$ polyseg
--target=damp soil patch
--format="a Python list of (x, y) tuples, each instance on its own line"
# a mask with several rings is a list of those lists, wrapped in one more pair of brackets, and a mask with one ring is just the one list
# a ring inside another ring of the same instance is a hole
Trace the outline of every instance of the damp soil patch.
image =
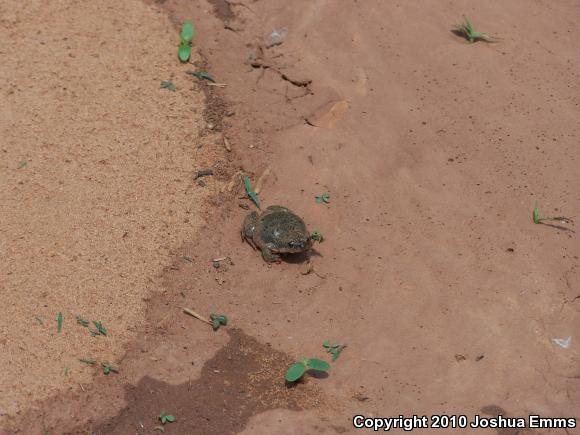
[(111, 419), (69, 432), (69, 434), (109, 434), (150, 433), (161, 425), (158, 418), (161, 412), (176, 416), (176, 421), (165, 427), (172, 433), (203, 434), (211, 433), (232, 434), (241, 432), (252, 416), (271, 409), (284, 408), (295, 410), (319, 407), (323, 396), (311, 380), (289, 389), (284, 382), (284, 373), (292, 361), (288, 356), (248, 336), (238, 329), (229, 329), (230, 341), (210, 360), (206, 362), (199, 379), (179, 385), (170, 385), (145, 376), (138, 384), (126, 387), (127, 406)]
[(234, 17), (234, 13), (230, 4), (227, 0), (207, 0), (213, 7), (215, 16), (224, 22), (228, 21)]

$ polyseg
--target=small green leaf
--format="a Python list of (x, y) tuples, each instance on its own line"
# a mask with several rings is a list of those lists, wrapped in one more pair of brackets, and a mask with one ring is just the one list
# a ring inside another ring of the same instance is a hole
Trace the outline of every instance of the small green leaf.
[(188, 43), (183, 42), (179, 45), (178, 54), (180, 61), (184, 63), (188, 61), (190, 57), (191, 49)]
[(63, 316), (61, 312), (60, 311), (57, 315), (57, 332), (61, 334), (63, 322)]
[(212, 314), (210, 315), (210, 319), (212, 322), (212, 326), (214, 330), (218, 330), (221, 325), (227, 325), (228, 320), (226, 316), (221, 314)]
[(321, 243), (324, 241), (324, 238), (321, 233), (317, 230), (316, 230), (311, 234), (310, 239), (312, 240)]
[(340, 345), (339, 347), (331, 349), (332, 360), (333, 362), (336, 361), (341, 354), (341, 353), (344, 349), (347, 346), (343, 345)]
[(210, 81), (214, 83), (216, 82), (214, 78), (208, 73), (203, 71), (189, 71), (186, 73), (192, 75), (200, 79), (204, 79)]
[(80, 316), (76, 316), (77, 323), (82, 326), (84, 327), (88, 327), (89, 325), (89, 321), (84, 319)]
[(293, 364), (287, 371), (285, 377), (286, 381), (290, 382), (294, 382), (301, 378), (304, 374), (306, 370), (306, 368), (304, 364), (300, 362)]
[(324, 346), (322, 347), (328, 348), (332, 347), (331, 346), (330, 342), (327, 340), (325, 340), (322, 345)]
[(258, 209), (260, 209), (260, 201), (257, 194), (252, 190), (251, 184), (250, 180), (248, 176), (244, 176), (243, 180), (244, 182), (244, 186), (249, 198), (254, 202)]
[(314, 370), (327, 372), (330, 368), (330, 364), (325, 361), (319, 359), (313, 358), (312, 359), (308, 359), (307, 365), (308, 369), (312, 369)]
[(160, 87), (160, 88), (165, 89), (167, 89), (171, 91), (175, 91), (176, 89), (176, 87), (174, 83), (170, 81), (162, 81)]
[(96, 364), (96, 360), (92, 359), (79, 359), (80, 362), (90, 365), (92, 365)]
[(257, 207), (259, 210), (261, 207), (259, 198), (256, 192), (249, 192), (248, 195)]
[(323, 194), (315, 196), (316, 203), (320, 203), (324, 202), (325, 203), (329, 203), (330, 201), (330, 194), (326, 193), (323, 193)]
[(103, 368), (103, 373), (106, 375), (110, 374), (111, 372), (118, 373), (119, 373), (119, 369), (117, 367), (106, 362), (105, 362), (101, 364), (102, 370)]
[(472, 24), (468, 17), (464, 16), (465, 23), (465, 27), (468, 32), (471, 33), (472, 33), (474, 29)]
[(194, 29), (192, 23), (190, 22), (184, 22), (182, 26), (180, 37), (181, 37), (181, 41), (184, 42), (188, 43), (192, 41), (194, 33)]
[(251, 186), (251, 182), (248, 176), (244, 176), (243, 179), (245, 189), (248, 194), (253, 191)]
[(533, 212), (533, 222), (536, 224), (540, 224), (541, 222), (540, 214), (538, 205), (536, 202)]
[(103, 325), (101, 322), (93, 321), (94, 326), (97, 328), (98, 333), (104, 336), (107, 336), (107, 330)]
[(464, 22), (461, 24), (456, 26), (457, 31), (461, 33), (470, 43), (480, 40), (488, 42), (496, 42), (497, 38), (492, 37), (486, 33), (476, 31), (471, 21), (464, 15)]
[(210, 314), (210, 319), (213, 320), (219, 320), (219, 322), (223, 325), (227, 325), (228, 320), (226, 315), (220, 314)]
[(176, 417), (172, 415), (168, 414), (167, 414), (164, 412), (162, 412), (158, 417), (162, 424), (166, 424), (168, 422), (172, 422), (176, 421)]
[(26, 167), (28, 162), (26, 161), (21, 161), (18, 165), (17, 169), (21, 169), (25, 167)]

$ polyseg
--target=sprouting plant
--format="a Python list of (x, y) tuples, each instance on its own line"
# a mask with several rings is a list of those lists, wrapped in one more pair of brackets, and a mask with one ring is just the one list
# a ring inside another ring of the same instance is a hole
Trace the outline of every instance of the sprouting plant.
[(258, 195), (252, 188), (250, 180), (248, 176), (244, 175), (243, 180), (245, 189), (247, 194), (250, 199), (254, 202), (258, 209), (260, 209), (260, 201)]
[(165, 89), (172, 91), (174, 91), (176, 90), (176, 86), (173, 82), (168, 80), (169, 81), (162, 81), (160, 85), (160, 88)]
[(286, 373), (285, 377), (286, 381), (290, 382), (294, 382), (300, 379), (305, 374), (307, 370), (312, 370), (326, 372), (330, 369), (330, 364), (325, 361), (319, 359), (313, 358), (305, 358), (301, 361), (296, 363), (289, 367)]
[(314, 196), (316, 197), (315, 198), (316, 203), (329, 203), (330, 201), (330, 194), (328, 193), (323, 193), (319, 195)]
[(226, 316), (222, 314), (210, 314), (210, 318), (213, 329), (216, 330), (222, 325), (227, 325), (227, 320), (228, 322), (227, 316)]
[(107, 330), (104, 326), (100, 321), (93, 321), (94, 326), (96, 327), (96, 331), (91, 331), (94, 335), (101, 334), (99, 335), (107, 336)]
[(338, 343), (332, 344), (327, 340), (323, 342), (323, 346), (331, 356), (333, 362), (336, 361), (346, 346), (345, 344), (340, 344)]
[(457, 32), (463, 36), (471, 43), (481, 40), (487, 42), (496, 42), (497, 38), (492, 37), (486, 33), (476, 31), (473, 25), (468, 17), (464, 16), (464, 22), (461, 24), (455, 26)]
[(159, 419), (163, 425), (169, 422), (174, 422), (176, 421), (176, 417), (170, 414), (164, 413), (166, 412), (161, 412), (159, 416)]
[(59, 334), (62, 330), (63, 320), (63, 315), (60, 311), (57, 315), (57, 331)]
[(103, 372), (105, 375), (109, 375), (111, 372), (118, 373), (119, 373), (119, 369), (115, 366), (107, 362), (102, 362), (101, 365)]
[(536, 203), (533, 212), (533, 222), (536, 224), (541, 224), (545, 221), (559, 221), (565, 223), (571, 223), (571, 219), (562, 216), (556, 217), (542, 217), (541, 218), (538, 204)]
[(89, 321), (85, 319), (80, 316), (76, 316), (77, 323), (82, 326), (84, 327), (88, 327), (90, 322)]
[(189, 71), (186, 73), (192, 75), (200, 79), (204, 79), (209, 81), (213, 83), (215, 83), (215, 79), (207, 72), (203, 71)]
[(324, 241), (324, 238), (321, 233), (317, 230), (316, 230), (314, 231), (313, 231), (310, 237), (311, 240), (321, 243)]
[(193, 26), (191, 22), (185, 22), (182, 26), (180, 37), (180, 43), (178, 51), (178, 55), (181, 62), (186, 62), (190, 59), (191, 47), (190, 45), (194, 34), (194, 30)]

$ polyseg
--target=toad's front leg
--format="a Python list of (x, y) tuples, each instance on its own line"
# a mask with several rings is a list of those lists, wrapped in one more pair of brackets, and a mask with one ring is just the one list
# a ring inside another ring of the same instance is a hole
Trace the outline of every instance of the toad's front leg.
[(262, 256), (265, 261), (269, 263), (276, 262), (280, 263), (279, 262), (281, 261), (281, 257), (277, 254), (275, 254), (272, 250), (273, 246), (269, 244), (267, 244), (261, 248), (262, 252)]

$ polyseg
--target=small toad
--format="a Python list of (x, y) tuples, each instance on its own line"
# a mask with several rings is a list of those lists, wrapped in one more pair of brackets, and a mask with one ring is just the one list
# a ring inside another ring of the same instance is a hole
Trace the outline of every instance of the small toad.
[(265, 211), (259, 214), (255, 211), (247, 215), (244, 221), (241, 231), (242, 240), (246, 241), (254, 247), (261, 250), (263, 259), (267, 262), (280, 262), (280, 254), (299, 253), (308, 251), (312, 246), (313, 239), (307, 229), (303, 220), (285, 207), (273, 205), (268, 207)]

